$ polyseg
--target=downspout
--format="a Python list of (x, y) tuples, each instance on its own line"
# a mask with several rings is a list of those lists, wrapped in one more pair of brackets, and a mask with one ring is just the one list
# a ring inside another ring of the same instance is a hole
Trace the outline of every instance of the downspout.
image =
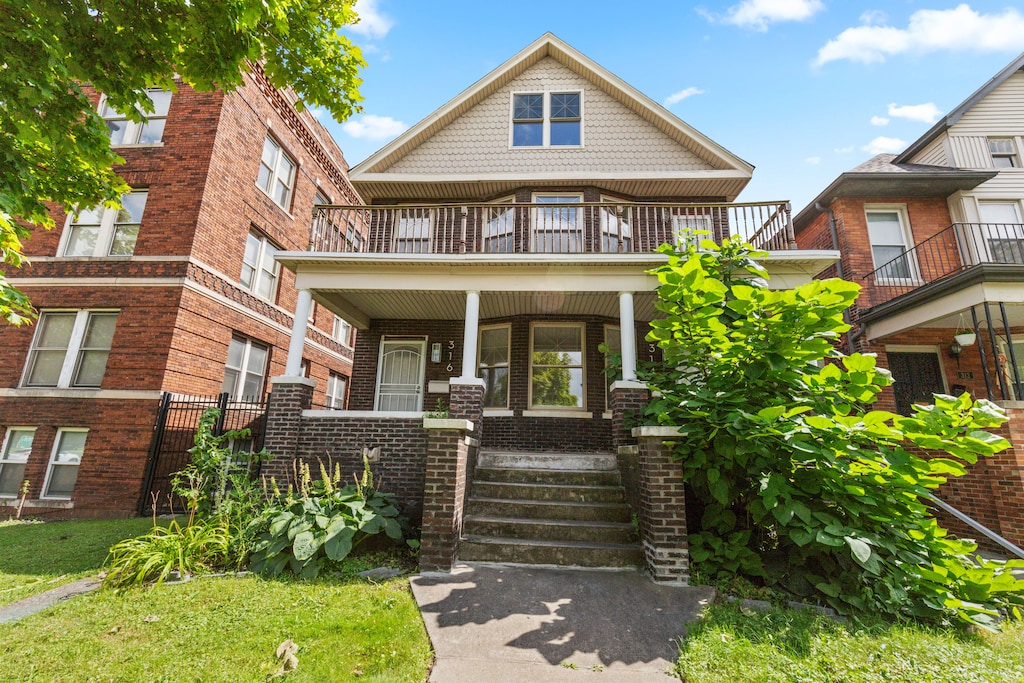
[[(828, 214), (829, 222), (829, 230), (834, 250), (840, 251), (840, 258), (836, 263), (837, 276), (841, 279), (845, 279), (842, 264), (842, 254), (840, 249), (835, 216), (834, 211), (829, 207), (824, 206), (819, 202), (815, 202), (814, 208), (819, 211)], [(847, 335), (849, 353), (856, 353), (856, 341), (864, 334), (864, 327), (858, 324), (854, 330), (850, 317), (849, 308), (843, 312), (843, 319), (851, 328)]]

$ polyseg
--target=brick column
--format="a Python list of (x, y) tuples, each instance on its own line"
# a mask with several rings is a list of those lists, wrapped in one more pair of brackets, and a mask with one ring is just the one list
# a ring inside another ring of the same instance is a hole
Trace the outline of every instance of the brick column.
[(681, 466), (672, 459), (670, 447), (665, 442), (679, 435), (676, 427), (640, 427), (633, 430), (633, 435), (639, 440), (639, 468), (640, 500), (638, 512), (641, 539), (647, 573), (654, 582), (676, 585), (687, 585), (689, 577), (687, 534), (684, 485)]
[(465, 419), (438, 419), (424, 418), (423, 425), (427, 433), (427, 452), (426, 456), (420, 556), (420, 571), (450, 571), (454, 565), (461, 529), (466, 490), (469, 453), (478, 443), (470, 435), (474, 430), (473, 422)]
[(627, 413), (632, 414), (635, 418), (650, 402), (650, 392), (645, 383), (621, 380), (614, 382), (611, 386), (612, 438), (614, 447), (635, 445), (637, 441), (625, 424)]
[(268, 478), (272, 476), (283, 489), (292, 472), (292, 464), (296, 454), (299, 435), (302, 425), (302, 411), (311, 408), (315, 381), (299, 377), (277, 377), (271, 379), (272, 390), (268, 399), (264, 445), (265, 449), (274, 457), (264, 465), (262, 471)]

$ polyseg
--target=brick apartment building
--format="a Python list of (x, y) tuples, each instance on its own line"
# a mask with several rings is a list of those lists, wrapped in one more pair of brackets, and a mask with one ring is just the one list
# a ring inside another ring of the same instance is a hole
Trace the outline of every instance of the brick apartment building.
[[(859, 282), (864, 288), (850, 316), (854, 327), (848, 335), (849, 349), (874, 352), (896, 381), (893, 389), (883, 394), (879, 407), (908, 415), (914, 402), (931, 402), (932, 393), (970, 394), (1000, 403), (1011, 417), (1004, 434), (1014, 443), (1013, 449), (975, 465), (968, 476), (944, 486), (939, 496), (1019, 546), (1024, 546), (1024, 164), (1024, 53), (898, 155), (880, 155), (838, 177), (794, 218), (797, 243), (805, 248), (839, 248), (842, 259), (822, 274)], [(978, 533), (946, 518), (950, 526), (975, 538)]]
[[(29, 295), (40, 316), (35, 326), (0, 327), (0, 504), (16, 505), (23, 480), (28, 482), (27, 515), (110, 516), (134, 514), (139, 506), (156, 417), (163, 391), (185, 396), (207, 396), (225, 392), (229, 401), (262, 400), (268, 388), (266, 378), (283, 373), (296, 302), (293, 275), (274, 262), (275, 252), (306, 249), (313, 205), (360, 202), (349, 181), (343, 153), (309, 112), (296, 113), (293, 96), (273, 88), (256, 65), (233, 94), (197, 92), (182, 84), (175, 92), (150, 92), (157, 109), (146, 124), (135, 124), (106, 106), (101, 93), (87, 91), (110, 127), (112, 145), (126, 162), (117, 170), (132, 188), (120, 212), (102, 208), (69, 216), (55, 211), (56, 229), (35, 232), (24, 248), (32, 263), (12, 275), (11, 281)], [(324, 307), (310, 310), (301, 371), (318, 383), (317, 403), (344, 408), (351, 369), (351, 327)]]

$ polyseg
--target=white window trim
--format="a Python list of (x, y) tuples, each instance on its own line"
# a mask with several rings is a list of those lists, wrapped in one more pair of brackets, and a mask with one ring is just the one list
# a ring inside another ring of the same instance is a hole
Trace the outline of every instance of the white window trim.
[[(170, 105), (168, 105), (168, 114), (162, 115), (143, 113), (147, 120), (143, 122), (135, 122), (119, 112), (119, 117), (106, 117), (102, 116), (108, 98), (106, 94), (102, 94), (97, 107), (97, 111), (100, 115), (104, 123), (109, 120), (125, 120), (127, 125), (125, 138), (132, 138), (135, 142), (111, 144), (111, 149), (160, 147), (164, 145), (161, 133), (161, 140), (150, 143), (142, 143), (138, 142), (143, 126), (150, 121), (162, 119), (166, 121), (169, 117)], [(147, 94), (154, 92), (171, 92), (171, 98), (173, 99), (174, 92), (156, 88), (150, 88), (146, 90)]]
[[(1001, 172), (1006, 171), (1014, 172), (1024, 170), (1024, 166), (1022, 166), (1021, 143), (1021, 137), (1011, 135), (1003, 136), (995, 135), (993, 136), (986, 136), (986, 146), (992, 167), (997, 169)], [(1013, 150), (1012, 154), (1008, 153), (1004, 153), (996, 154), (992, 152), (989, 143), (998, 140), (1008, 140)], [(1011, 167), (998, 167), (995, 163), (996, 156), (1003, 157), (1012, 157), (1016, 164)]]
[[(506, 353), (508, 360), (507, 368), (508, 372), (509, 383), (506, 394), (506, 400), (504, 406), (484, 406), (484, 411), (493, 411), (508, 410), (511, 399), (512, 357), (511, 353), (512, 327), (511, 323), (480, 325), (478, 333), (478, 339), (482, 340), (482, 334), (484, 330), (506, 328), (508, 332), (506, 339)], [(478, 342), (477, 347), (476, 372), (474, 376), (481, 377), (481, 364), (482, 342)]]
[(411, 412), (423, 411), (424, 391), (427, 360), (427, 346), (428, 338), (424, 336), (408, 337), (383, 335), (380, 341), (377, 362), (376, 376), (374, 390), (374, 412), (389, 412), (379, 410), (380, 394), (380, 383), (383, 366), (384, 349), (387, 342), (415, 344), (420, 346), (420, 376), (419, 380), (420, 388), (419, 396), (420, 404), (416, 411), (402, 411)]
[[(57, 429), (53, 444), (39, 499), (48, 500), (71, 500), (73, 496), (57, 496), (48, 494), (50, 482), (62, 434), (66, 432), (81, 432), (88, 433), (90, 428), (70, 427), (61, 427)], [(84, 459), (84, 445), (83, 450), (78, 466), (80, 469), (81, 463)]]
[[(68, 344), (58, 381), (56, 386), (27, 385), (34, 352), (37, 350), (37, 343), (42, 325), (37, 324), (23, 370), (20, 387), (27, 388), (57, 389), (72, 388), (97, 389), (101, 387), (76, 387), (71, 384), (84, 338), (89, 316), (94, 313), (100, 314), (107, 313), (120, 314), (119, 309), (43, 309), (40, 313), (41, 318), (44, 314), (57, 313), (76, 313), (76, 318)], [(111, 340), (111, 352), (113, 348), (113, 340)]]
[[(250, 229), (247, 235), (253, 235), (259, 240), (260, 244), (256, 257), (252, 282), (250, 286), (246, 286), (242, 281), (240, 272), (238, 282), (240, 287), (258, 298), (272, 303), (276, 302), (281, 278), (280, 279), (281, 264), (275, 260), (273, 268), (274, 285), (268, 297), (263, 297), (259, 292), (259, 285), (264, 276), (264, 271), (262, 266), (268, 244), (276, 251), (281, 251), (266, 235), (254, 228)], [(243, 249), (243, 266), (248, 265), (245, 261), (245, 254)]]
[[(260, 158), (258, 162), (257, 175), (254, 181), (255, 186), (269, 198), (273, 203), (284, 211), (291, 217), (291, 208), (294, 196), (295, 188), (300, 169), (299, 161), (285, 149), (284, 145), (275, 137), (268, 132), (265, 138), (271, 140), (278, 148), (270, 178), (270, 189), (263, 188), (259, 183), (259, 166), (262, 166), (262, 147), (260, 151)], [(272, 194), (272, 190), (278, 180), (277, 171), (281, 155), (287, 157), (292, 163), (293, 169), (291, 182), (288, 186), (288, 195), (284, 204), (279, 204)]]
[(890, 212), (895, 211), (899, 217), (901, 230), (904, 240), (905, 253), (910, 271), (910, 278), (878, 277), (875, 283), (886, 284), (921, 284), (920, 271), (913, 250), (915, 244), (909, 219), (909, 215), (905, 204), (864, 204), (863, 209), (865, 220), (865, 228), (868, 238), (868, 244), (875, 270), (882, 267), (885, 263), (875, 263), (873, 250), (874, 244), (871, 240), (870, 230), (867, 215), (872, 212)]
[[(351, 341), (353, 328), (352, 324), (343, 318), (335, 314), (332, 324), (331, 338), (346, 348), (352, 348)], [(344, 339), (339, 339), (336, 333), (338, 329), (342, 327), (342, 325), (348, 326), (348, 332)]]
[[(585, 98), (583, 89), (570, 87), (560, 88), (546, 86), (541, 89), (536, 88), (531, 89), (514, 90), (510, 92), (508, 127), (508, 149), (513, 150), (564, 149), (581, 149), (585, 147)], [(580, 97), (580, 145), (550, 145), (550, 128), (551, 118), (550, 97), (552, 93), (578, 93)], [(543, 94), (542, 145), (514, 145), (514, 129), (515, 95)]]
[[(391, 227), (391, 245), (392, 253), (433, 253), (433, 247), (436, 223), (436, 211), (432, 208), (415, 205), (404, 206), (400, 205), (396, 207), (395, 218)], [(427, 223), (426, 237), (417, 233), (414, 237), (400, 235), (398, 228), (402, 221), (407, 219), (417, 221), (425, 219)], [(400, 242), (426, 242), (426, 251), (399, 251), (397, 247)], [(426, 216), (403, 216), (405, 211), (426, 212)]]
[[(261, 381), (258, 393), (251, 397), (251, 400), (260, 400), (266, 388), (268, 369), (270, 359), (271, 345), (237, 334), (232, 334), (232, 340), (239, 340), (244, 342), (244, 349), (238, 370), (239, 375), (235, 390), (229, 394), (230, 400), (238, 402), (245, 401), (247, 395), (243, 393), (251, 349), (254, 343), (266, 349), (267, 353), (261, 373)], [(226, 359), (224, 365), (226, 373), (228, 367)]]
[[(329, 374), (326, 389), (326, 396), (328, 409), (344, 410), (346, 405), (346, 395), (348, 391), (348, 379), (342, 375), (331, 371)], [(332, 395), (331, 388), (332, 380), (334, 380), (334, 388), (337, 389), (339, 385), (344, 388), (340, 395)], [(336, 398), (341, 405), (336, 406), (332, 403)]]
[[(103, 207), (99, 230), (93, 255), (64, 255), (70, 240), (71, 229), (76, 214), (74, 210), (65, 217), (64, 227), (62, 231), (57, 250), (57, 259), (94, 258), (127, 259), (134, 257), (134, 246), (132, 254), (110, 254), (110, 250), (113, 245), (116, 221), (118, 210), (107, 207)], [(128, 194), (146, 194), (148, 203), (148, 188), (131, 189)], [(144, 214), (140, 219), (140, 232), (143, 218)]]
[[(578, 413), (587, 411), (588, 384), (587, 379), (587, 362), (586, 323), (571, 321), (543, 321), (543, 322), (530, 322), (529, 335), (528, 388), (528, 411), (539, 412)], [(581, 355), (582, 387), (581, 406), (535, 406), (533, 400), (533, 382), (534, 330), (539, 327), (579, 327), (581, 331)]]
[[(19, 461), (11, 461), (7, 459), (9, 446), (12, 433), (16, 431), (25, 432), (25, 431), (32, 432), (34, 445), (35, 435), (37, 430), (37, 426), (27, 426), (11, 425), (7, 427), (2, 443), (0, 443), (0, 471), (9, 462), (26, 465), (27, 468), (27, 460), (23, 463)], [(0, 499), (18, 499), (19, 493), (11, 494), (4, 494), (0, 493)], [(19, 482), (19, 491), (21, 487), (21, 482)], [(25, 480), (23, 475), (22, 481)]]

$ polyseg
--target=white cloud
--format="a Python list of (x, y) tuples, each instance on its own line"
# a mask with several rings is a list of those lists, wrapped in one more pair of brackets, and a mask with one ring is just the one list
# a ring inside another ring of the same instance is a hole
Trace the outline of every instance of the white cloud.
[(889, 104), (888, 109), (889, 116), (927, 123), (932, 123), (936, 122), (942, 113), (934, 103), (931, 102), (918, 105), (905, 105), (899, 106), (894, 103)]
[(354, 8), (359, 18), (358, 22), (348, 27), (349, 31), (371, 38), (384, 38), (394, 25), (394, 21), (388, 16), (378, 11), (377, 0), (357, 0)]
[(802, 21), (807, 19), (823, 8), (821, 0), (745, 0), (729, 8), (726, 16), (720, 19), (723, 22), (762, 31), (767, 31), (768, 24), (787, 21)]
[(878, 10), (867, 10), (860, 15), (860, 19), (861, 23), (867, 25), (884, 23), (888, 20), (888, 16), (884, 11)]
[(1024, 33), (1024, 16), (1014, 8), (1008, 8), (1001, 14), (979, 14), (966, 3), (949, 10), (920, 10), (912, 14), (907, 29), (869, 25), (846, 29), (820, 49), (815, 64), (820, 65), (841, 59), (864, 63), (883, 62), (889, 56), (907, 53), (922, 54), (939, 50), (970, 50), (984, 52), (1021, 50)]
[(819, 165), (821, 161), (821, 156), (813, 156), (805, 158), (805, 162), (810, 165)]
[(890, 119), (885, 117), (879, 116), (872, 116), (870, 120), (871, 125), (876, 126), (883, 126), (887, 125), (890, 121)]
[(860, 149), (875, 155), (885, 153), (896, 153), (902, 150), (907, 144), (904, 140), (889, 137), (879, 136)]
[(355, 138), (374, 140), (381, 140), (394, 137), (407, 130), (409, 126), (402, 121), (398, 121), (390, 117), (368, 114), (363, 116), (358, 120), (351, 120), (340, 126), (345, 133)]
[(664, 106), (668, 107), (690, 97), (696, 95), (703, 94), (706, 92), (696, 87), (688, 87), (669, 96), (664, 101)]
[(855, 150), (855, 146), (846, 146), (848, 147), (836, 148), (835, 147), (834, 152), (841, 154), (847, 154), (852, 152)]

